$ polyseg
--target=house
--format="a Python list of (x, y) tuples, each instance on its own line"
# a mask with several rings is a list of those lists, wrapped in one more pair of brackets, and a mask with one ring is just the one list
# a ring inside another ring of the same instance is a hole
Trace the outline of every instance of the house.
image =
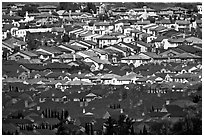
[(71, 53), (67, 54), (66, 53), (62, 54), (58, 56), (52, 58), (52, 62), (58, 62), (67, 63), (72, 61), (81, 60), (82, 60), (83, 57), (77, 54)]
[(91, 48), (93, 46), (85, 42), (80, 40), (81, 41), (76, 41), (70, 42), (70, 45), (75, 45), (83, 48), (86, 49), (86, 50)]
[(99, 48), (103, 48), (107, 47), (111, 45), (113, 45), (117, 43), (118, 38), (113, 36), (108, 35), (104, 35), (95, 39), (97, 39), (97, 42), (99, 46)]
[(150, 28), (150, 30), (153, 35), (154, 36), (155, 36), (162, 33), (163, 32), (167, 30), (168, 29), (164, 26), (160, 26), (162, 25), (155, 27), (154, 28)]
[[(112, 50), (116, 51), (121, 53), (122, 56), (120, 57), (126, 57), (128, 53), (128, 49), (126, 47), (122, 47), (118, 45), (114, 44), (116, 45), (112, 45), (104, 49), (106, 50), (106, 51), (111, 49)], [(118, 59), (119, 59), (119, 58), (118, 57)]]
[(202, 39), (195, 37), (192, 36), (187, 38), (185, 39), (193, 44), (202, 44)]
[(13, 46), (11, 47), (16, 47), (20, 50), (25, 50), (27, 47), (27, 43), (16, 38), (12, 37), (13, 38), (10, 38), (4, 41), (4, 43), (11, 45)]
[(144, 21), (137, 21), (135, 27), (136, 29), (142, 31), (143, 30), (143, 26), (150, 24), (150, 21), (148, 20)]
[(118, 80), (122, 85), (126, 84), (135, 83), (136, 80), (143, 77), (143, 76), (137, 74), (133, 72), (129, 73), (127, 73), (127, 74), (118, 78)]
[(185, 31), (190, 29), (190, 21), (184, 20), (176, 20), (175, 23), (176, 27), (175, 25), (175, 30), (180, 31), (185, 33)]
[(161, 25), (168, 28), (171, 28), (172, 24), (170, 20), (168, 19), (164, 19), (160, 20), (154, 22), (158, 25)]
[(30, 51), (20, 51), (16, 53), (14, 53), (14, 54), (9, 56), (9, 59), (13, 60), (17, 60), (21, 59), (21, 58), (30, 60), (33, 59), (37, 59), (38, 57), (38, 55)]
[(155, 28), (159, 25), (153, 24), (152, 23), (144, 26), (143, 27), (142, 32), (143, 32), (150, 34), (154, 34), (149, 30)]
[(113, 24), (112, 26), (110, 22), (97, 22), (95, 23), (94, 24), (93, 29), (95, 33), (103, 35), (107, 33), (113, 29)]
[(123, 36), (122, 41), (126, 43), (130, 43), (134, 41), (134, 38), (131, 36), (125, 36), (127, 37), (124, 37)]
[(105, 50), (97, 48), (93, 49), (90, 49), (90, 51), (92, 51), (96, 53), (99, 57), (101, 60), (108, 60), (109, 59), (109, 55), (108, 52), (105, 51)]
[(156, 38), (152, 40), (152, 43), (154, 43), (155, 48), (161, 48), (168, 49), (169, 48), (167, 43), (168, 41), (168, 37), (164, 36), (157, 36)]
[(53, 57), (58, 56), (56, 55), (61, 55), (62, 53), (62, 52), (58, 50), (54, 47), (47, 47), (43, 46), (42, 48), (42, 46), (37, 49), (36, 50), (37, 52), (41, 51), (39, 52), (43, 52), (48, 54), (52, 56)]
[(87, 57), (83, 60), (86, 62), (93, 62), (95, 66), (96, 67), (91, 69), (94, 70), (99, 70), (103, 69), (104, 64), (110, 64), (110, 62), (106, 60), (102, 60), (97, 57)]
[(121, 63), (127, 63), (128, 65), (132, 64), (136, 67), (140, 66), (140, 65), (148, 62), (152, 59), (151, 58), (143, 55), (139, 55), (138, 54), (134, 55), (122, 58), (121, 61)]
[(120, 32), (123, 33), (125, 36), (129, 36), (131, 31), (135, 29), (129, 26), (124, 26), (122, 27), (121, 28), (122, 31)]
[(52, 5), (45, 5), (47, 6), (42, 6), (38, 7), (38, 9), (40, 13), (44, 13), (49, 12), (56, 11), (57, 7)]
[(142, 41), (135, 41), (131, 43), (134, 44), (139, 47), (140, 47), (140, 52), (148, 52), (150, 48), (150, 44), (146, 43)]
[(115, 32), (119, 32), (120, 31), (121, 33), (122, 30), (121, 29), (127, 21), (128, 20), (119, 20), (115, 22), (114, 23), (114, 30)]
[(128, 49), (129, 49), (130, 53), (130, 55), (132, 55), (137, 53), (142, 50), (139, 49), (141, 48), (135, 45), (130, 43), (121, 42), (117, 44), (120, 45), (118, 46), (124, 47)]
[(103, 84), (108, 85), (120, 85), (119, 80), (118, 82), (118, 78), (121, 76), (114, 74), (106, 74), (102, 75), (100, 79), (101, 79)]

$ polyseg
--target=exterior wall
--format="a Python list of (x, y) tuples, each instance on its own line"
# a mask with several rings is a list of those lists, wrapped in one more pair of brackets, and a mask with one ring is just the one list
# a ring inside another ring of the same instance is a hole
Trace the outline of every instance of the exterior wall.
[[(93, 62), (95, 66), (95, 69), (93, 70), (100, 70), (101, 67), (102, 66), (92, 60), (88, 58), (87, 58), (83, 60), (86, 62)], [(93, 69), (93, 68), (92, 67), (92, 69)]]
[(127, 38), (123, 38), (123, 42), (128, 43), (130, 43), (135, 40), (134, 39), (133, 37), (125, 37)]
[(136, 67), (141, 66), (139, 65), (143, 64), (143, 61), (141, 60), (121, 60), (121, 63), (125, 63), (129, 65), (130, 64), (132, 64)]
[(16, 36), (19, 37), (25, 37), (26, 35), (26, 30), (25, 29), (21, 29), (16, 31)]
[(139, 44), (136, 45), (138, 46), (142, 49), (139, 50), (142, 52), (147, 52), (147, 48)]
[(118, 23), (114, 25), (114, 29), (116, 32), (120, 31), (120, 27), (123, 26), (123, 23)]
[(168, 49), (170, 47), (176, 47), (179, 46), (175, 43), (172, 43), (168, 42), (168, 39), (165, 39), (163, 40), (164, 44), (164, 49)]
[(117, 43), (117, 40), (99, 40), (99, 47), (102, 48), (105, 46), (113, 45)]
[(2, 40), (6, 39), (7, 37), (7, 32), (2, 32)]

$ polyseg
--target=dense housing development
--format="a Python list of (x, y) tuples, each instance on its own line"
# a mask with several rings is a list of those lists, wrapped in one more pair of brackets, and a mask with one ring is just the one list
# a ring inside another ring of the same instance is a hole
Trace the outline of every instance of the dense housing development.
[(193, 135), (202, 134), (202, 10), (202, 3), (162, 3), (136, 3), (62, 3), (22, 3), (3, 3), (2, 10), (2, 134), (13, 135), (62, 135), (66, 134), (73, 135), (169, 135), (189, 134)]

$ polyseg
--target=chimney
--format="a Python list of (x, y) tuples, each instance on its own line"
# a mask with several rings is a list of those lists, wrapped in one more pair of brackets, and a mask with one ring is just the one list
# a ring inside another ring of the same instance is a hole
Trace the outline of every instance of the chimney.
[(52, 11), (50, 10), (49, 9), (49, 14), (52, 15)]
[(169, 105), (170, 104), (170, 100), (166, 100), (166, 105)]
[(76, 61), (76, 54), (74, 52), (73, 57), (73, 61)]
[(69, 10), (69, 16), (71, 19), (71, 12), (73, 11)]
[(81, 71), (79, 69), (78, 75), (81, 75)]
[(25, 108), (29, 107), (28, 106), (28, 100), (25, 100)]
[(44, 118), (44, 116), (45, 115), (41, 114), (41, 118)]
[(147, 6), (143, 6), (144, 12), (147, 13)]
[(122, 114), (124, 112), (123, 109), (120, 109), (120, 113)]
[(85, 114), (85, 109), (83, 107), (83, 114)]
[(183, 33), (183, 37), (185, 40), (186, 35), (185, 37), (185, 33)]
[(10, 9), (9, 15), (12, 16), (12, 11)]
[(41, 110), (40, 109), (40, 106), (37, 106), (37, 111)]

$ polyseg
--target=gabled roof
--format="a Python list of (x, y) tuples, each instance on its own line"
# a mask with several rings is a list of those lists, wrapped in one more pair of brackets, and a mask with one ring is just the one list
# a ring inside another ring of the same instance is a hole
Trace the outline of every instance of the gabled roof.
[(171, 24), (171, 21), (168, 19), (163, 19), (159, 21), (155, 21), (157, 25), (158, 24)]
[(157, 38), (152, 41), (155, 42), (160, 42), (164, 39), (167, 39), (167, 37), (165, 36), (158, 36)]
[(190, 21), (182, 20), (176, 20), (175, 23), (181, 25), (189, 25), (190, 23)]
[(31, 57), (38, 57), (38, 55), (30, 51), (19, 51), (19, 52)]
[[(69, 59), (73, 59), (74, 58), (74, 54), (72, 53), (68, 54), (64, 54), (54, 57), (56, 58)], [(78, 59), (82, 58), (83, 57), (77, 54), (75, 54), (75, 58)]]
[(139, 54), (143, 54), (142, 53), (150, 57), (155, 59), (160, 58), (162, 57), (156, 54), (157, 53), (149, 52), (142, 52)]
[(90, 40), (84, 40), (82, 41), (92, 45), (97, 45), (97, 43)]
[(110, 62), (106, 60), (102, 60), (97, 57), (87, 57), (97, 63), (102, 64), (110, 64)]
[(165, 29), (167, 28), (163, 26), (159, 26), (155, 28), (150, 28), (151, 31), (160, 31)]
[(185, 39), (188, 41), (194, 42), (192, 43), (194, 44), (202, 44), (202, 39), (195, 37), (192, 36)]
[(150, 21), (148, 20), (146, 21), (137, 21), (137, 23), (135, 24), (140, 25), (145, 25), (150, 24)]
[(90, 57), (98, 57), (98, 56), (95, 52), (86, 50), (87, 51), (81, 51), (77, 53), (81, 53), (86, 55)]
[(39, 48), (35, 51), (39, 51), (37, 50), (42, 49), (49, 52), (53, 54), (57, 53), (61, 53), (61, 52), (53, 47), (47, 47), (43, 46)]
[(111, 25), (110, 22), (95, 22), (94, 25), (97, 26), (110, 26)]
[(148, 57), (140, 55), (134, 55), (126, 57), (125, 57), (120, 60), (149, 60), (151, 58), (149, 57)]
[(91, 50), (97, 53), (103, 54), (104, 55), (109, 53), (105, 51), (105, 50), (97, 48)]
[(182, 43), (187, 40), (185, 38), (181, 38), (173, 39), (171, 38), (167, 40), (172, 43)]
[(4, 30), (6, 32), (8, 29), (10, 31), (12, 27), (13, 29), (14, 25), (12, 24), (4, 24), (2, 30)]
[(2, 19), (9, 20), (18, 20), (23, 19), (23, 17), (17, 16), (3, 15), (2, 14)]
[(141, 48), (135, 45), (130, 43), (120, 42), (119, 45), (120, 43), (126, 46), (135, 50), (137, 50)]
[(150, 44), (146, 43), (142, 41), (136, 41), (136, 43), (148, 48), (149, 46), (150, 48)]
[(15, 45), (15, 43), (18, 45), (26, 45), (27, 43), (16, 38), (12, 37), (12, 38), (5, 40), (4, 42), (11, 45)]
[(181, 53), (183, 54), (179, 54), (175, 56), (175, 58), (186, 59), (201, 59), (203, 57), (199, 56), (189, 53)]
[(41, 6), (37, 8), (39, 9), (56, 9), (58, 7), (51, 5), (44, 5), (46, 6)]
[[(122, 50), (122, 52), (126, 52), (128, 50), (126, 48), (119, 46), (115, 44), (116, 45), (112, 45), (106, 48), (107, 49), (111, 49), (119, 51), (118, 50), (121, 52)], [(112, 47), (114, 48), (111, 48)]]
[(118, 38), (110, 35), (104, 35), (95, 39), (104, 40), (118, 40)]
[(16, 46), (12, 44), (9, 44), (3, 41), (2, 40), (2, 45), (9, 48), (14, 49)]

